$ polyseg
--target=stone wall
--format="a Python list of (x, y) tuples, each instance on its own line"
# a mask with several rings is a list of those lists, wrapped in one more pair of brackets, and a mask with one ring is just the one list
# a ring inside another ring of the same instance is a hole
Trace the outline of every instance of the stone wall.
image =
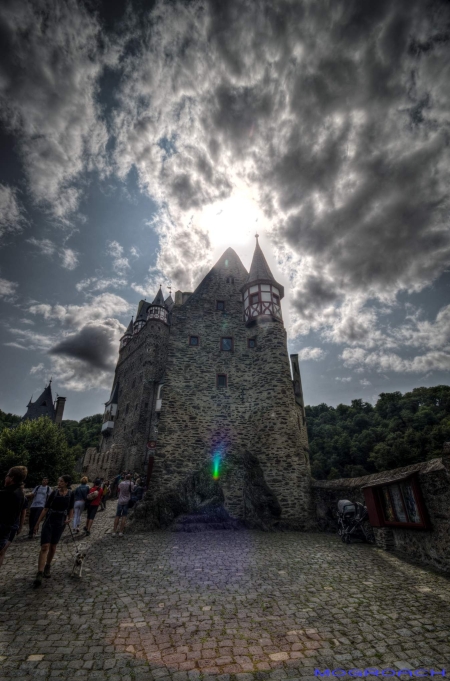
[(169, 339), (169, 327), (161, 321), (150, 320), (139, 333), (132, 338), (126, 347), (121, 350), (113, 384), (119, 383), (118, 406), (112, 434), (101, 439), (99, 461), (97, 468), (99, 474), (106, 478), (113, 478), (119, 471), (131, 469), (140, 473), (145, 471), (148, 453), (147, 442), (156, 437), (157, 429), (156, 398), (159, 384), (163, 378), (166, 365)]
[(341, 498), (364, 503), (362, 487), (372, 484), (378, 484), (417, 473), (420, 486), (431, 529), (420, 529), (393, 527), (374, 528), (376, 542), (381, 548), (398, 551), (425, 564), (450, 573), (450, 458), (447, 454), (441, 458), (393, 470), (357, 478), (326, 481), (312, 481), (312, 493), (318, 527), (324, 531), (337, 531), (336, 515), (337, 503)]
[[(220, 482), (226, 508), (233, 517), (242, 518), (252, 512), (256, 494), (246, 492), (263, 482), (280, 505), (281, 519), (297, 527), (306, 527), (310, 516), (309, 475), (306, 428), (294, 396), (284, 325), (270, 320), (247, 328), (244, 322), (241, 288), (248, 274), (233, 250), (229, 249), (185, 303), (173, 307), (168, 358), (162, 397), (162, 405), (154, 467), (149, 494), (153, 498), (181, 487), (194, 472), (212, 465), (212, 458), (215, 454), (221, 457)], [(232, 337), (233, 351), (221, 351), (221, 337)], [(227, 388), (217, 388), (217, 374), (227, 374)], [(247, 473), (250, 459), (263, 477)], [(200, 337), (198, 346), (188, 345), (191, 334)], [(216, 310), (217, 300), (225, 301), (225, 311)], [(249, 338), (256, 338), (256, 347), (248, 348)], [(251, 455), (245, 466), (246, 451)]]

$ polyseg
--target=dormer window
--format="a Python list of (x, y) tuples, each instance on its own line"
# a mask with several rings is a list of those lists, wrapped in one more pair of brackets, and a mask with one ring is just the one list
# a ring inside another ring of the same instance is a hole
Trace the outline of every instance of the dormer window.
[(219, 301), (216, 301), (216, 310), (220, 311), (224, 311), (225, 309), (225, 302), (221, 300), (217, 300)]

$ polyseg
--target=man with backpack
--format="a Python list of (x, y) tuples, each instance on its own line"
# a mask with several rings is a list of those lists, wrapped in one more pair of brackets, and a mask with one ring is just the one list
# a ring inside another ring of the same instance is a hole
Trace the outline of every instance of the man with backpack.
[(50, 481), (45, 476), (42, 480), (41, 485), (36, 486), (31, 494), (27, 497), (33, 500), (30, 507), (29, 514), (29, 531), (28, 538), (31, 539), (35, 536), (34, 532), (37, 521), (41, 514), (52, 490), (48, 483)]
[[(126, 522), (126, 517), (128, 513), (128, 509), (132, 507), (134, 504), (132, 500), (132, 496), (135, 486), (131, 479), (131, 474), (127, 474), (124, 480), (119, 484), (118, 493), (118, 501), (116, 515), (112, 534), (114, 537), (119, 529), (119, 536), (123, 536), (123, 532)], [(120, 522), (120, 528), (118, 527)]]

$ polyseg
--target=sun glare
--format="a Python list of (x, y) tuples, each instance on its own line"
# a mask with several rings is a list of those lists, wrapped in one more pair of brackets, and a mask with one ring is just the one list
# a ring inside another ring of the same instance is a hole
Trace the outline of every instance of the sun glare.
[(244, 194), (237, 194), (224, 201), (218, 202), (204, 209), (199, 219), (200, 226), (209, 234), (213, 248), (219, 251), (229, 247), (235, 248), (249, 245), (253, 246), (252, 238), (257, 230), (263, 230), (265, 225), (265, 218), (255, 202), (249, 197)]

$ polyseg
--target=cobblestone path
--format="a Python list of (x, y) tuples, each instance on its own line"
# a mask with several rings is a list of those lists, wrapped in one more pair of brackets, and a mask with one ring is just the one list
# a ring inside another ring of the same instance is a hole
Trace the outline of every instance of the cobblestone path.
[(83, 579), (69, 579), (74, 546), (65, 541), (58, 551), (52, 577), (37, 592), (30, 587), (36, 568), (38, 542), (17, 541), (10, 549), (0, 574), (0, 679), (79, 679), (119, 681), (194, 681), (198, 679), (226, 681), (314, 678), (314, 669), (409, 669), (450, 667), (450, 581), (443, 576), (406, 563), (394, 555), (364, 544), (344, 545), (334, 536), (320, 534), (243, 532), (221, 531), (195, 534), (159, 533), (111, 537), (113, 507), (96, 518)]

